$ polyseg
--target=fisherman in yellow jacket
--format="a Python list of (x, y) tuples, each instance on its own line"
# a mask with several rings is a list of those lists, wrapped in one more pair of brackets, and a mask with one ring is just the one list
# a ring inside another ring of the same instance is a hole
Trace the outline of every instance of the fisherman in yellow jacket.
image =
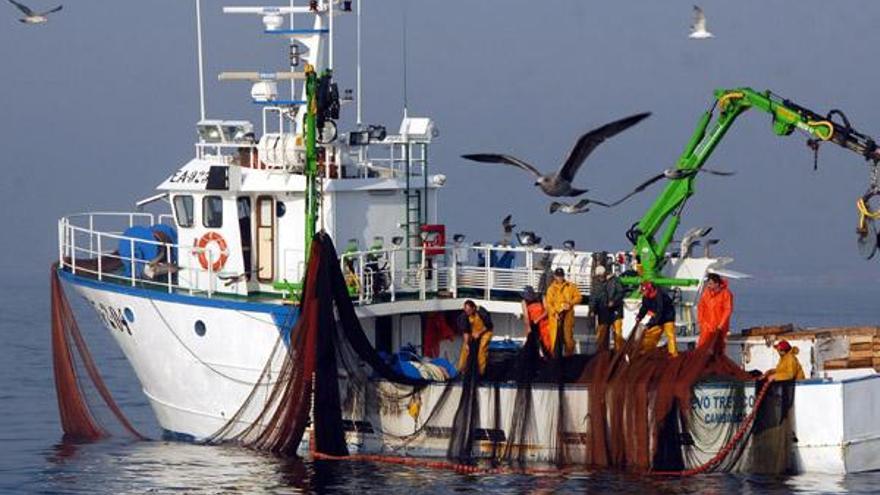
[(493, 324), (489, 314), (483, 307), (478, 307), (474, 301), (466, 300), (457, 321), (458, 327), (463, 334), (463, 342), (457, 367), (460, 374), (468, 372), (468, 363), (471, 352), (475, 351), (477, 355), (477, 371), (480, 377), (485, 374), (488, 361), (489, 346), (493, 335)]
[(801, 365), (797, 358), (798, 348), (791, 346), (789, 342), (783, 339), (776, 343), (774, 347), (780, 355), (779, 361), (776, 367), (764, 373), (764, 377), (771, 381), (780, 381), (801, 380), (805, 379), (805, 374)]
[(574, 307), (581, 302), (582, 296), (575, 284), (565, 279), (565, 271), (561, 268), (557, 268), (554, 272), (553, 281), (547, 289), (544, 304), (548, 316), (551, 345), (551, 350), (554, 354), (557, 348), (558, 324), (560, 316), (563, 320), (562, 332), (564, 347), (563, 351), (565, 356), (573, 354), (575, 346), (573, 335), (575, 318)]

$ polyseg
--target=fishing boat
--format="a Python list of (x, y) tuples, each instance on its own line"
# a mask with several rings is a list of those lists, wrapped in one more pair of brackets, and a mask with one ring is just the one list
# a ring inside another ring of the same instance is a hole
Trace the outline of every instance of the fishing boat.
[[(224, 13), (260, 19), (263, 35), (281, 39), (291, 62), (284, 72), (264, 69), (220, 73), (219, 80), (249, 83), (259, 126), (247, 120), (208, 120), (202, 100), (195, 155), (158, 185), (156, 195), (136, 203), (136, 211), (74, 213), (58, 219), (58, 277), (91, 305), (130, 363), (161, 426), (171, 438), (203, 442), (225, 428), (240, 432), (261, 419), (257, 411), (243, 411), (245, 402), (268, 404), (283, 357), (277, 346), (290, 345), (298, 318), (312, 243), (319, 230), (340, 246), (339, 267), (345, 275), (346, 289), (363, 332), (376, 352), (395, 358), (399, 372), (435, 380), (420, 390), (416, 409), (372, 407), (369, 401), (342, 413), (349, 452), (418, 457), (446, 457), (456, 408), (437, 405), (443, 400), (454, 404), (463, 387), (449, 384), (463, 338), (446, 324), (469, 298), (487, 311), (494, 322), (492, 352), (499, 356), (522, 347), (525, 337), (520, 293), (527, 286), (540, 287), (550, 271), (561, 267), (588, 301), (595, 268), (605, 266), (630, 284), (649, 277), (673, 292), (680, 345), (692, 343), (697, 333), (696, 308), (706, 275), (745, 276), (731, 269), (732, 258), (712, 252), (710, 238), (699, 253), (692, 241), (670, 246), (695, 174), (669, 184), (645, 218), (628, 232), (633, 244), (597, 252), (578, 250), (572, 242), (560, 247), (543, 246), (528, 236), (487, 243), (467, 243), (441, 215), (439, 197), (447, 182), (441, 167), (429, 162), (429, 149), (439, 136), (433, 119), (404, 114), (397, 127), (362, 122), (359, 59), (354, 64), (358, 77), (356, 91), (339, 91), (334, 76), (334, 18), (358, 15), (358, 55), (360, 51), (360, 6), (349, 1), (319, 0), (297, 7), (224, 7)], [(874, 342), (875, 328), (839, 334), (817, 331), (757, 334), (729, 340), (729, 355), (745, 368), (763, 371), (776, 366), (772, 343), (781, 333), (799, 347), (808, 378), (795, 384), (790, 469), (801, 472), (856, 472), (880, 469), (880, 380), (871, 363), (856, 370), (824, 366), (831, 360), (840, 360), (848, 343)], [(774, 114), (774, 130), (782, 136), (796, 129), (819, 141), (833, 141), (865, 156), (876, 151), (856, 131), (767, 93), (738, 89), (719, 92), (678, 164), (681, 169), (698, 169), (737, 116), (750, 107)], [(554, 411), (566, 402), (566, 420), (539, 422), (524, 456), (531, 462), (549, 462), (563, 442), (573, 463), (586, 458), (590, 387), (572, 382), (561, 392), (557, 383), (536, 382), (531, 387), (531, 401), (539, 411)], [(759, 393), (756, 384), (707, 380), (695, 385), (690, 405), (692, 421), (705, 431), (736, 427), (753, 413)], [(475, 443), (477, 456), (491, 457), (494, 447), (510, 438), (519, 389), (508, 378), (479, 385), (480, 412)], [(575, 355), (590, 355), (596, 351), (595, 331), (587, 303), (575, 307)], [(709, 435), (676, 444), (690, 454), (684, 467), (705, 463), (725, 447), (723, 437)], [(337, 129), (340, 112), (351, 104), (356, 106), (356, 125), (349, 130)], [(639, 299), (626, 300), (624, 328), (635, 328)], [(722, 113), (709, 126), (715, 107)]]

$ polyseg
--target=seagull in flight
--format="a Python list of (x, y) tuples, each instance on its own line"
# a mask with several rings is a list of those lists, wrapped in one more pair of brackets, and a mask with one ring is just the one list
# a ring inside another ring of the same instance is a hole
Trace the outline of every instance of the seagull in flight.
[(648, 179), (639, 185), (629, 193), (623, 197), (611, 203), (605, 203), (593, 200), (588, 201), (599, 206), (610, 207), (617, 206), (633, 196), (644, 191), (650, 186), (659, 181), (664, 179), (673, 180), (680, 180), (690, 178), (694, 176), (698, 173), (706, 173), (718, 176), (730, 176), (735, 175), (735, 172), (716, 170), (707, 168), (693, 169), (686, 169), (671, 168), (663, 170), (663, 172)]
[(698, 6), (694, 4), (693, 9), (694, 19), (689, 38), (694, 39), (705, 39), (714, 38), (714, 35), (706, 29), (706, 18), (702, 9)]
[(540, 187), (545, 194), (554, 197), (575, 197), (587, 192), (587, 190), (574, 188), (572, 182), (578, 170), (592, 151), (607, 139), (636, 124), (651, 114), (647, 112), (634, 115), (610, 123), (586, 133), (579, 138), (565, 161), (555, 173), (543, 174), (531, 164), (512, 156), (503, 154), (470, 154), (461, 156), (468, 160), (485, 163), (498, 163), (511, 165), (526, 171), (534, 175), (536, 179), (534, 185)]
[(48, 22), (48, 15), (55, 12), (62, 10), (63, 5), (61, 5), (45, 12), (38, 13), (25, 5), (14, 0), (7, 0), (12, 4), (17, 7), (20, 11), (24, 13), (25, 17), (18, 20), (26, 24), (40, 24)]
[(595, 203), (603, 206), (607, 206), (603, 203), (597, 202), (587, 199), (583, 199), (572, 205), (555, 201), (550, 204), (549, 212), (552, 214), (558, 211), (563, 213), (574, 214), (585, 213), (589, 211), (588, 204)]

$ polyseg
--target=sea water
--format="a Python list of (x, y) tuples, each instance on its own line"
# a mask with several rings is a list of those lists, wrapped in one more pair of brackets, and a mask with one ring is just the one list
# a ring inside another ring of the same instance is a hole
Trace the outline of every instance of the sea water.
[[(880, 485), (880, 473), (841, 475), (808, 474), (776, 477), (714, 474), (685, 479), (662, 480), (611, 472), (579, 472), (554, 475), (467, 475), (409, 467), (352, 462), (316, 462), (280, 459), (233, 447), (211, 447), (164, 441), (134, 442), (122, 435), (98, 443), (78, 445), (62, 442), (55, 397), (50, 350), (48, 276), (46, 280), (0, 285), (0, 438), (0, 493), (252, 493), (371, 492), (411, 494), (416, 493), (486, 492), (507, 493), (538, 492), (702, 493), (875, 492)], [(880, 324), (880, 289), (857, 287), (829, 288), (769, 288), (751, 284), (736, 287), (736, 329), (760, 324), (793, 322), (813, 326)], [(105, 378), (118, 401), (137, 427), (154, 439), (162, 436), (132, 371), (112, 339), (78, 297), (70, 293), (81, 326)]]

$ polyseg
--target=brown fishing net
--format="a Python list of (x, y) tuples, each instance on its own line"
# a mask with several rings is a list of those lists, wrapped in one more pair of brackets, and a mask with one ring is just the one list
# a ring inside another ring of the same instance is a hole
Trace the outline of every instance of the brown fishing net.
[(85, 384), (81, 383), (78, 368), (82, 367), (86, 372), (91, 384), (112, 414), (127, 432), (139, 439), (146, 439), (131, 424), (115, 401), (100, 374), (76, 322), (74, 314), (61, 284), (56, 263), (51, 268), (51, 322), (53, 365), (58, 405), (62, 428), (66, 439), (74, 441), (94, 441), (108, 435), (108, 430), (100, 424), (88, 399)]

